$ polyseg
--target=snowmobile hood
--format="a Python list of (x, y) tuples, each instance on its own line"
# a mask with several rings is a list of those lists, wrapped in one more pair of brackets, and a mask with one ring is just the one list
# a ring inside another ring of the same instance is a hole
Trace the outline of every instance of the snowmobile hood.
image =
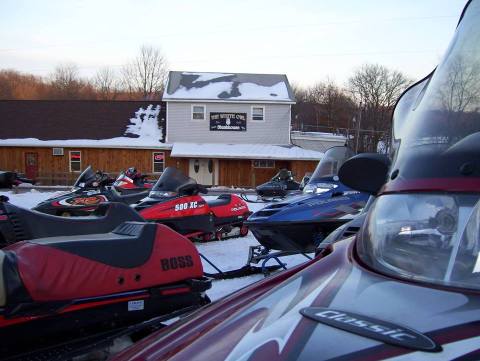
[(308, 222), (341, 217), (345, 216), (351, 218), (363, 208), (368, 198), (368, 195), (353, 190), (345, 186), (339, 182), (325, 181), (321, 183), (325, 189), (331, 188), (323, 193), (306, 193), (288, 198), (283, 201), (269, 204), (268, 206), (256, 212), (249, 217), (248, 222), (293, 222), (306, 221)]
[(251, 286), (236, 297), (230, 296), (220, 301), (189, 319), (163, 331), (138, 344), (120, 356), (118, 360), (146, 359), (205, 360), (320, 360), (337, 358), (348, 359), (379, 359), (404, 356), (413, 359), (454, 358), (473, 353), (479, 349), (480, 329), (478, 322), (479, 296), (450, 290), (425, 287), (418, 284), (402, 282), (367, 270), (356, 260), (353, 240), (349, 239), (338, 243), (333, 247), (333, 252), (322, 259), (313, 261), (309, 266), (295, 273), (282, 282), (282, 275), (263, 282), (270, 282), (273, 287), (264, 289), (264, 294), (248, 297), (248, 292), (255, 294), (258, 285)]
[(384, 193), (412, 191), (442, 191), (453, 192), (478, 191), (480, 182), (480, 159), (478, 155), (480, 151), (480, 44), (478, 40), (480, 35), (480, 1), (470, 1), (466, 7), (447, 52), (434, 72), (407, 90), (400, 99), (396, 106), (393, 119), (392, 165), (390, 169), (389, 180), (383, 189)]

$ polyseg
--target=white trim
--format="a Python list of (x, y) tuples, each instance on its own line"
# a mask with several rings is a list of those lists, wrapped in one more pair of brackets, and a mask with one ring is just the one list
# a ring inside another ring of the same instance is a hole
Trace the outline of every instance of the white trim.
[(40, 144), (22, 143), (16, 143), (2, 144), (0, 138), (0, 148), (5, 147), (14, 147), (49, 148), (57, 147), (68, 148), (79, 148), (83, 149), (86, 148), (90, 148), (115, 149), (131, 149), (154, 150), (171, 150), (173, 146), (172, 144), (166, 144), (162, 146), (140, 146), (118, 145), (80, 145), (76, 144), (70, 145), (65, 145), (65, 143)]
[[(207, 154), (203, 154), (200, 156), (197, 154), (183, 154), (179, 155), (175, 155), (171, 158), (183, 158), (206, 159), (244, 159), (251, 160), (255, 158), (252, 156), (243, 156), (239, 154), (237, 155), (227, 155)], [(318, 162), (322, 157), (295, 157), (283, 156), (285, 157), (279, 156), (262, 156), (261, 160), (268, 160), (266, 159), (275, 160), (293, 160), (310, 161), (314, 161)]]
[(292, 105), (297, 103), (294, 101), (279, 101), (257, 100), (233, 100), (211, 99), (163, 99), (163, 101), (168, 102), (191, 103), (197, 102), (206, 103), (239, 103), (262, 104), (288, 104)]
[[(159, 151), (152, 151), (152, 174), (162, 174), (165, 169), (165, 152)], [(154, 156), (156, 153), (160, 153), (163, 154), (163, 168), (162, 172), (155, 172), (155, 161)]]
[(289, 139), (289, 144), (292, 144), (291, 133), (292, 135), (292, 109), (291, 111), (292, 106), (290, 104), (289, 109), (289, 127), (288, 131)]
[(169, 132), (168, 127), (169, 121), (168, 123), (169, 116), (168, 103), (165, 103), (166, 105), (165, 128), (165, 142), (169, 143), (168, 142), (168, 138)]
[[(191, 121), (201, 122), (205, 121), (207, 117), (206, 116), (206, 105), (204, 104), (191, 104)], [(193, 114), (194, 113), (193, 110), (194, 107), (203, 107), (204, 111), (204, 118), (202, 119), (194, 119)]]
[[(78, 173), (82, 171), (82, 154), (81, 150), (70, 150), (69, 153), (69, 171), (72, 172)], [(72, 166), (72, 159), (71, 157), (73, 152), (77, 153), (76, 152), (80, 153), (80, 162), (79, 160), (80, 166), (78, 171), (72, 169), (71, 164)]]
[[(252, 122), (265, 123), (266, 119), (266, 112), (265, 114), (266, 107), (264, 106), (256, 105), (252, 105), (250, 111), (250, 121)], [(253, 117), (253, 108), (262, 108), (263, 112), (263, 120), (254, 120)]]

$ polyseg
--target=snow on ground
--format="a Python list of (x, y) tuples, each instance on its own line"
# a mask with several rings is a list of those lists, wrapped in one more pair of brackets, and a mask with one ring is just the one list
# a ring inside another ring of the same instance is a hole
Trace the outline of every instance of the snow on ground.
[[(220, 241), (214, 241), (206, 243), (196, 243), (198, 250), (219, 268), (223, 271), (233, 270), (241, 267), (245, 265), (248, 257), (249, 246), (259, 245), (252, 233), (250, 232), (246, 237), (238, 237)], [(263, 279), (263, 275), (259, 274), (250, 276), (228, 280), (216, 280), (212, 282), (212, 287), (207, 293), (212, 300), (216, 300), (259, 280)], [(46, 199), (54, 196), (57, 192), (40, 192), (36, 190), (32, 190), (28, 192), (15, 194), (13, 191), (6, 191), (0, 192), (0, 194), (9, 197), (11, 203), (26, 208), (31, 208), (40, 202)], [(301, 255), (297, 255), (281, 258), (289, 267), (306, 261), (305, 257)], [(259, 210), (265, 206), (265, 204), (259, 204), (249, 203), (249, 209), (254, 212)], [(216, 272), (209, 264), (203, 261), (205, 272), (213, 273)], [(214, 196), (206, 196), (205, 199), (214, 199)], [(267, 264), (276, 264), (270, 262)]]

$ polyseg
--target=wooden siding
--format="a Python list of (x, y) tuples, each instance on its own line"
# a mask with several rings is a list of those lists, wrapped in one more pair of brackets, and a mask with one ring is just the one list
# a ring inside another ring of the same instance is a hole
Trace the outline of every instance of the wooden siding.
[[(90, 165), (96, 170), (101, 170), (114, 175), (118, 174), (122, 170), (134, 166), (140, 171), (145, 174), (151, 174), (153, 170), (152, 152), (165, 152), (165, 167), (170, 166), (177, 166), (181, 169), (184, 160), (170, 158), (170, 150), (142, 149), (114, 149), (92, 148), (64, 148), (64, 156), (52, 156), (52, 147), (0, 147), (0, 170), (14, 170), (18, 172), (25, 173), (25, 153), (34, 153), (38, 154), (38, 176), (40, 180), (47, 180), (47, 178), (64, 179), (67, 184), (78, 176), (78, 172), (70, 172), (69, 167), (69, 151), (81, 151), (81, 168), (83, 169)], [(47, 181), (44, 183), (51, 183)]]
[[(38, 178), (44, 184), (72, 184), (79, 172), (69, 172), (69, 151), (81, 151), (81, 169), (91, 164), (94, 170), (100, 169), (112, 175), (118, 174), (121, 170), (134, 166), (144, 174), (151, 174), (153, 170), (152, 152), (165, 152), (165, 167), (173, 166), (178, 168), (188, 176), (189, 164), (189, 158), (171, 158), (169, 150), (143, 149), (113, 149), (91, 148), (64, 148), (64, 156), (52, 156), (52, 147), (0, 147), (0, 170), (14, 170), (21, 173), (25, 173), (25, 153), (38, 153)], [(312, 161), (275, 161), (275, 168), (253, 168), (252, 160), (218, 159), (218, 185), (242, 187), (253, 187), (268, 181), (282, 168), (288, 168), (294, 172), (296, 181), (300, 181), (306, 172), (313, 172), (318, 162)]]
[[(206, 106), (206, 119), (202, 121), (192, 120), (191, 108), (193, 103), (168, 102), (167, 109), (167, 143), (182, 142), (202, 143), (265, 144), (289, 144), (290, 120), (290, 105), (280, 104), (256, 104), (265, 107), (265, 122), (255, 122), (251, 121), (251, 107), (255, 104), (231, 103), (194, 103)], [(210, 131), (209, 112), (232, 112), (247, 113), (247, 131), (243, 132), (239, 131)]]
[(285, 168), (292, 170), (297, 181), (301, 181), (306, 172), (313, 172), (318, 162), (312, 161), (275, 161), (275, 168), (254, 168), (251, 160), (219, 159), (219, 185), (229, 186), (244, 187), (248, 188), (257, 186), (270, 180), (280, 169)]

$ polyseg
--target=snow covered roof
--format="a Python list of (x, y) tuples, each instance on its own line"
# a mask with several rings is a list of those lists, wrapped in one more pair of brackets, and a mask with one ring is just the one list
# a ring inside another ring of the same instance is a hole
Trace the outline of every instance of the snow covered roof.
[(297, 139), (301, 139), (322, 140), (327, 140), (332, 139), (330, 140), (346, 141), (346, 137), (344, 135), (340, 134), (336, 134), (324, 132), (310, 132), (296, 131), (292, 131), (291, 133), (291, 137)]
[(112, 101), (0, 101), (0, 145), (6, 146), (89, 147), (136, 148), (169, 147), (164, 144), (165, 112), (162, 102)]
[(297, 146), (289, 145), (275, 145), (253, 144), (232, 144), (210, 143), (179, 143), (177, 142), (172, 145), (171, 157), (211, 158), (227, 158), (250, 159), (267, 159), (290, 160), (311, 160), (318, 161), (322, 158), (324, 153), (316, 151), (304, 149)]
[(170, 71), (166, 90), (163, 95), (163, 100), (168, 101), (212, 101), (271, 102), (294, 103), (295, 99), (286, 75), (280, 74), (262, 74), (228, 73), (190, 72)]

